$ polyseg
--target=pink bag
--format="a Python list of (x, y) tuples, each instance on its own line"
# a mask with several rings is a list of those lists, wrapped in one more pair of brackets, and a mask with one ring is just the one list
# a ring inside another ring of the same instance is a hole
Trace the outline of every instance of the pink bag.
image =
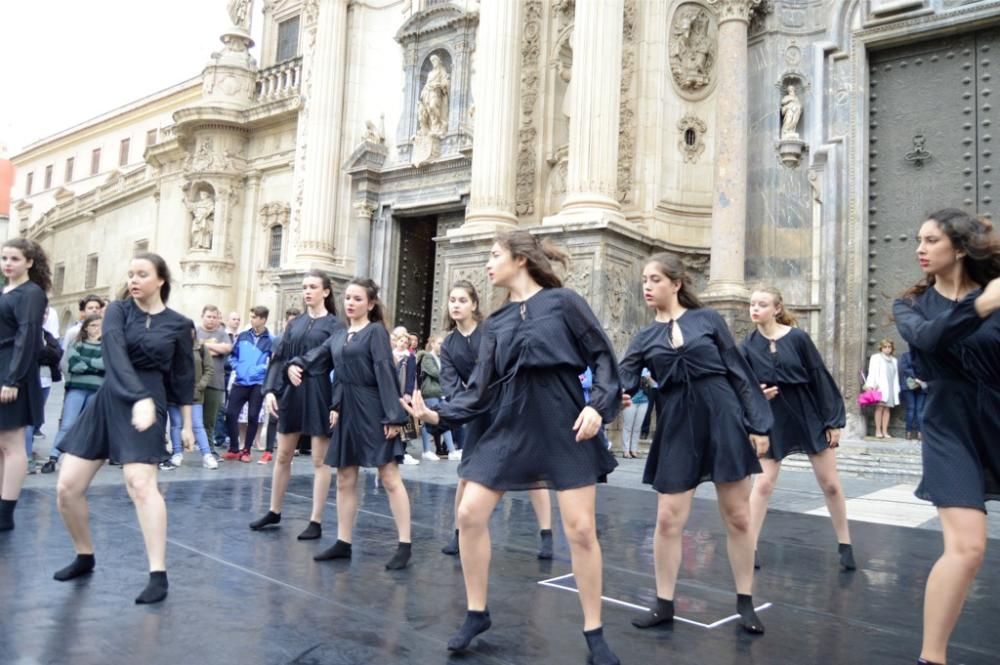
[(859, 406), (864, 407), (874, 405), (879, 403), (884, 399), (881, 391), (876, 388), (868, 387), (865, 385), (866, 379), (862, 372), (858, 372), (862, 382), (862, 390), (857, 399)]

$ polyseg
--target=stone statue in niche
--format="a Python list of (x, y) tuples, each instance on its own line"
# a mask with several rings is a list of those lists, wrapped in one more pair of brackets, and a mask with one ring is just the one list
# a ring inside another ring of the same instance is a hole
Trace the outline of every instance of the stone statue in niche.
[(788, 85), (786, 89), (786, 93), (781, 102), (781, 120), (782, 118), (780, 137), (783, 139), (798, 139), (799, 135), (797, 129), (802, 113), (802, 105), (801, 101), (798, 97), (794, 85)]
[(715, 58), (715, 44), (712, 35), (712, 20), (708, 11), (701, 6), (687, 5), (677, 10), (671, 34), (670, 61), (671, 71), (678, 88), (688, 92), (697, 92), (705, 88), (710, 84)]
[(185, 200), (185, 204), (192, 217), (190, 243), (191, 249), (211, 249), (212, 243), (212, 224), (214, 219), (215, 201), (210, 192), (203, 189), (198, 192), (198, 198), (194, 201)]
[(439, 56), (435, 54), (430, 56), (432, 67), (427, 76), (427, 80), (420, 93), (417, 109), (418, 115), (418, 136), (432, 136), (443, 137), (447, 131), (450, 84), (450, 74), (445, 68)]
[(233, 26), (240, 28), (244, 31), (249, 31), (252, 11), (253, 0), (229, 0), (227, 7)]

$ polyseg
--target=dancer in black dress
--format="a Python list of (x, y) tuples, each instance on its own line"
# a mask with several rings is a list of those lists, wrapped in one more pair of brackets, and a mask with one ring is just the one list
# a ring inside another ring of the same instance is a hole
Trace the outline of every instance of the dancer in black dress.
[(752, 600), (753, 572), (753, 535), (750, 518), (751, 474), (760, 473), (758, 458), (766, 454), (772, 417), (760, 385), (736, 345), (723, 318), (716, 311), (704, 307), (693, 292), (682, 264), (675, 255), (654, 254), (642, 271), (643, 292), (646, 303), (656, 311), (655, 320), (636, 334), (621, 364), (622, 381), (628, 395), (640, 389), (642, 369), (647, 367), (658, 384), (656, 433), (647, 458), (643, 480), (659, 493), (654, 546), (657, 606), (632, 619), (635, 626), (645, 628), (673, 621), (675, 587), (681, 562), (683, 530), (689, 515), (696, 486), (710, 480), (716, 487), (719, 509), (727, 530), (727, 549), (737, 589), (737, 608), (743, 628), (750, 633), (764, 633), (764, 627), (755, 612)]
[(781, 292), (772, 287), (762, 287), (753, 292), (750, 303), (750, 316), (757, 328), (743, 340), (740, 348), (769, 399), (774, 422), (769, 437), (770, 446), (765, 457), (760, 460), (763, 472), (754, 479), (750, 502), (755, 549), (755, 568), (759, 568), (756, 547), (767, 513), (768, 502), (776, 484), (783, 459), (794, 452), (807, 454), (824, 497), (837, 536), (841, 569), (848, 571), (856, 569), (849, 532), (845, 499), (837, 470), (835, 449), (839, 446), (841, 430), (846, 425), (846, 412), (842, 395), (808, 334), (796, 327), (796, 318), (785, 309)]
[(0, 300), (0, 365), (3, 369), (0, 392), (0, 532), (14, 530), (13, 515), (28, 468), (24, 431), (26, 426), (39, 427), (43, 421), (44, 401), (39, 374), (39, 356), (42, 345), (42, 320), (47, 307), (46, 293), (52, 282), (47, 258), (41, 247), (32, 240), (16, 238), (4, 243), (0, 254), (5, 283)]
[(344, 295), (344, 306), (349, 328), (340, 330), (323, 345), (290, 361), (289, 378), (294, 385), (297, 379), (292, 370), (316, 374), (327, 374), (334, 369), (333, 392), (328, 411), (329, 425), (334, 431), (325, 464), (337, 469), (337, 495), (338, 539), (334, 545), (314, 557), (317, 561), (350, 558), (354, 526), (358, 510), (358, 467), (375, 467), (387, 495), (398, 532), (398, 550), (386, 565), (386, 569), (403, 569), (408, 563), (411, 551), (409, 498), (397, 468), (404, 456), (404, 446), (400, 433), (408, 417), (400, 404), (400, 389), (393, 361), (389, 335), (386, 328), (377, 285), (370, 279), (355, 278), (347, 285)]
[(303, 278), (302, 287), (306, 311), (290, 322), (272, 356), (264, 386), (265, 406), (269, 414), (278, 419), (278, 445), (273, 473), (269, 512), (249, 525), (251, 530), (260, 530), (280, 523), (284, 497), (290, 480), (292, 457), (302, 435), (311, 437), (311, 454), (314, 471), (312, 507), (309, 525), (298, 536), (299, 541), (319, 539), (322, 534), (322, 518), (332, 479), (331, 469), (323, 463), (330, 441), (329, 409), (331, 384), (329, 372), (305, 372), (289, 363), (291, 359), (321, 346), (333, 335), (346, 327), (337, 316), (331, 280), (324, 271), (310, 269)]
[[(449, 297), (446, 326), (450, 331), (441, 346), (440, 357), (441, 366), (440, 380), (445, 399), (451, 399), (467, 386), (478, 356), (482, 333), (479, 297), (474, 285), (464, 279), (453, 284)], [(553, 536), (551, 528), (551, 500), (547, 489), (529, 489), (529, 495), (539, 526), (540, 545), (537, 558), (545, 560), (553, 558)], [(467, 464), (474, 451), (479, 438), (492, 421), (488, 412), (464, 425), (464, 440), (459, 474), (461, 475), (461, 464)], [(459, 552), (457, 520), (458, 510), (467, 482), (460, 477), (456, 488), (455, 501), (456, 526), (452, 539), (441, 551), (446, 554), (456, 556)]]
[[(478, 360), (466, 388), (433, 412), (416, 392), (410, 411), (423, 421), (453, 428), (491, 411), (492, 422), (479, 439), (474, 452), (459, 470), (467, 484), (458, 512), (460, 551), (469, 612), (461, 629), (448, 641), (449, 650), (465, 650), (476, 635), (490, 628), (487, 593), (491, 548), (488, 522), (504, 491), (555, 488), (564, 528), (571, 550), (572, 566), (584, 614), (584, 632), (593, 663), (607, 665), (619, 662), (604, 639), (601, 618), (602, 559), (595, 526), (596, 487), (617, 465), (599, 432), (602, 423), (614, 420), (619, 407), (620, 384), (613, 350), (596, 317), (581, 296), (563, 287), (550, 262), (567, 262), (566, 254), (523, 230), (502, 233), (492, 247), (486, 273), (494, 285), (509, 290), (508, 302), (486, 319)], [(585, 404), (578, 377), (589, 365), (595, 377), (590, 404)]]
[(927, 580), (924, 604), (923, 641), (919, 663), (946, 663), (948, 641), (962, 610), (967, 593), (983, 561), (986, 544), (986, 499), (1000, 499), (1000, 455), (997, 451), (997, 439), (988, 436), (996, 431), (996, 409), (989, 410), (996, 384), (987, 389), (983, 381), (1000, 368), (996, 352), (1000, 345), (997, 322), (1000, 305), (1000, 241), (992, 231), (992, 224), (957, 209), (944, 209), (929, 216), (919, 229), (917, 259), (925, 278), (894, 303), (893, 311), (899, 333), (910, 346), (912, 357), (928, 383), (922, 443), (923, 476), (915, 495), (936, 505), (943, 530), (944, 552), (934, 566)]
[(166, 306), (170, 291), (170, 271), (161, 256), (147, 252), (134, 257), (130, 263), (127, 286), (120, 299), (109, 304), (103, 321), (102, 348), (106, 379), (62, 441), (64, 454), (57, 485), (58, 506), (78, 554), (71, 564), (55, 573), (54, 578), (62, 582), (92, 572), (95, 563), (86, 492), (95, 474), (108, 458), (121, 462), (128, 492), (136, 509), (149, 560), (150, 580), (135, 602), (140, 604), (160, 602), (167, 596), (166, 553), (167, 511), (157, 485), (158, 464), (168, 458), (165, 448), (167, 403), (180, 406), (182, 417), (182, 442), (190, 449), (195, 443), (191, 420), (194, 383), (191, 320)]

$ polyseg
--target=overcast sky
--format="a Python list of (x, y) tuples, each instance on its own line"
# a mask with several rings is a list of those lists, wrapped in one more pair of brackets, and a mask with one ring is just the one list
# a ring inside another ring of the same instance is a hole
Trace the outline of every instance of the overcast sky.
[[(37, 140), (200, 74), (211, 54), (222, 47), (218, 37), (229, 25), (225, 0), (0, 0), (0, 60), (5, 68), (0, 95), (0, 143), (6, 143), (11, 156)], [(254, 6), (253, 34), (259, 35), (261, 2)]]

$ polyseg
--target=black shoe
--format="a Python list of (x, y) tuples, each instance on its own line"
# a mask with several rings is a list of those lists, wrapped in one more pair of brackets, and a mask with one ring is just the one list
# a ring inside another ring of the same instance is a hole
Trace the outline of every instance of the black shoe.
[(757, 570), (761, 569), (761, 565), (758, 553), (758, 552), (755, 548), (754, 555), (754, 569)]
[(446, 546), (441, 549), (442, 553), (449, 555), (455, 555), (459, 554), (458, 530), (456, 529), (452, 538)]
[(42, 474), (46, 474), (53, 473), (56, 469), (56, 464), (58, 460), (51, 458), (43, 464), (40, 470)]

